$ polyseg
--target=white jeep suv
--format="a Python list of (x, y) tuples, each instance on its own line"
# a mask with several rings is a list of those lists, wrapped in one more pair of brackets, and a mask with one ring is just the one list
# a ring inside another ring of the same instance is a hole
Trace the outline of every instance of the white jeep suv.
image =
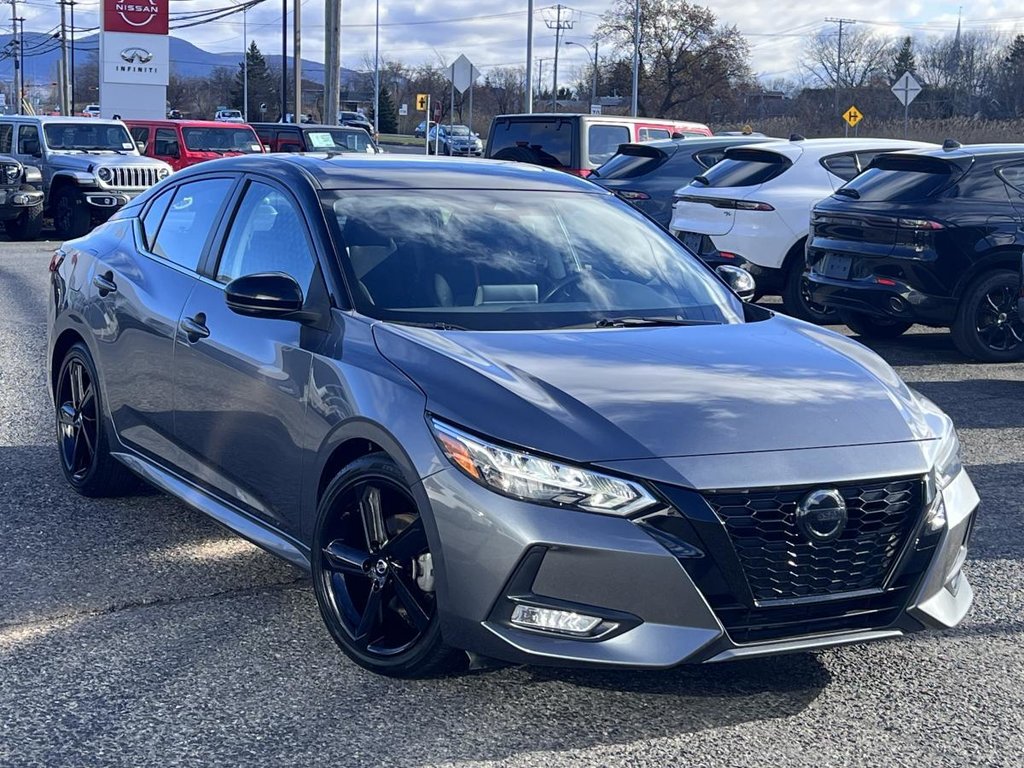
[(810, 302), (805, 279), (805, 251), (811, 208), (861, 172), (879, 153), (909, 149), (938, 147), (931, 144), (902, 140), (858, 138), (842, 139), (808, 139), (795, 135), (790, 140), (727, 148), (724, 159), (697, 177), (687, 186), (676, 190), (670, 229), (685, 245), (713, 267), (726, 263), (746, 268), (756, 278), (758, 294), (781, 294), (785, 311), (792, 316), (820, 323), (831, 319), (825, 308)]

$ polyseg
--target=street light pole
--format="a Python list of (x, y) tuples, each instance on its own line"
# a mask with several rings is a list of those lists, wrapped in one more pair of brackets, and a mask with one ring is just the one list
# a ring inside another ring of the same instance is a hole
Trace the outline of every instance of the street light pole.
[(280, 120), (284, 123), (287, 112), (287, 98), (288, 94), (287, 75), (287, 0), (282, 0), (282, 22), (281, 37), (282, 51), (280, 99)]
[(526, 61), (525, 86), (525, 95), (524, 112), (529, 113), (533, 113), (533, 82), (532, 77), (533, 55), (533, 32), (534, 0), (528, 0), (527, 36)]
[[(591, 106), (595, 104), (597, 100), (597, 71), (598, 43), (595, 39), (593, 59), (592, 57), (591, 61), (593, 69), (592, 83)], [(564, 45), (575, 45), (584, 49), (590, 59), (590, 52), (588, 48), (582, 44), (574, 41), (565, 41)]]
[(247, 123), (249, 119), (248, 114), (248, 51), (247, 28), (247, 10), (248, 6), (244, 6), (243, 9), (243, 117)]
[(374, 72), (374, 114), (373, 119), (374, 133), (379, 135), (380, 82), (380, 62), (379, 58), (380, 26), (380, 1), (376, 0), (375, 41)]

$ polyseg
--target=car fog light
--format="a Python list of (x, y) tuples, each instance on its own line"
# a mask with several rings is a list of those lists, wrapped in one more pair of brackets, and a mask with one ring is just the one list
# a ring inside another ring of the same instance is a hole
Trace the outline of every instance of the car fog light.
[(947, 521), (946, 512), (942, 495), (938, 493), (928, 509), (926, 520), (926, 528), (929, 533), (933, 533), (945, 527)]
[(525, 605), (516, 605), (511, 618), (512, 623), (520, 626), (574, 635), (586, 635), (593, 631), (601, 622), (601, 618), (568, 611), (536, 607)]
[(29, 196), (22, 194), (18, 194), (13, 197), (13, 205), (27, 205), (29, 201)]

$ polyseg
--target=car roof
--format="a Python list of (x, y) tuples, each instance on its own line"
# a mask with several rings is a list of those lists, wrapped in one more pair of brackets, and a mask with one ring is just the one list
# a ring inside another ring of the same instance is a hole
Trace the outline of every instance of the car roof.
[(497, 189), (578, 192), (596, 194), (608, 194), (604, 189), (588, 181), (563, 172), (524, 163), (476, 159), (442, 159), (417, 155), (365, 155), (349, 153), (322, 153), (288, 154), (248, 155), (209, 161), (178, 172), (174, 176), (175, 180), (198, 174), (231, 170), (238, 172), (273, 173), (279, 177), (295, 180), (304, 177), (324, 189), (451, 189), (480, 190)]
[(164, 127), (172, 127), (176, 126), (187, 127), (202, 127), (218, 129), (228, 129), (237, 130), (241, 127), (245, 127), (245, 124), (230, 124), (209, 120), (175, 119), (156, 119), (152, 120), (140, 119), (125, 119), (124, 122), (130, 125), (136, 124), (153, 125)]
[(724, 146), (730, 147), (782, 141), (773, 137), (763, 137), (746, 135), (740, 136), (718, 136), (694, 136), (678, 139), (660, 139), (642, 142), (631, 142), (625, 143), (619, 146), (641, 146), (665, 149), (710, 148)]
[(85, 125), (123, 125), (123, 121), (119, 120), (76, 116), (46, 116), (24, 115), (1, 115), (0, 119), (18, 122), (35, 123), (45, 124), (50, 123), (79, 123)]
[(795, 162), (798, 158), (819, 159), (830, 155), (848, 152), (894, 149), (938, 149), (936, 144), (909, 140), (869, 138), (817, 138), (819, 139), (781, 140), (757, 144), (757, 150), (773, 152), (782, 155)]
[(900, 154), (909, 154), (951, 159), (995, 158), (1005, 156), (1019, 156), (1024, 155), (1024, 144), (1000, 143), (964, 145), (949, 149), (932, 147), (927, 149), (900, 152)]

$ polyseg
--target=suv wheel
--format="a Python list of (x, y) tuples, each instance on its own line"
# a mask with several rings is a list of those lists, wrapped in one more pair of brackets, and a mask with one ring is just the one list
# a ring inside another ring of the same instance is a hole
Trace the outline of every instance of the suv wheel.
[[(41, 232), (43, 224), (43, 204), (41, 203), (30, 208), (23, 209), (17, 217), (6, 222), (5, 227), (7, 234), (12, 240), (21, 241), (29, 241), (37, 239)], [(33, 187), (22, 188), (35, 192)]]
[(398, 677), (422, 677), (440, 674), (455, 668), (462, 654), (446, 646), (442, 641), (434, 582), (432, 558), (419, 510), (399, 467), (385, 454), (377, 453), (359, 458), (343, 469), (328, 486), (320, 503), (312, 551), (313, 584), (320, 611), (330, 633), (342, 650), (360, 666), (380, 674)]
[(67, 481), (75, 491), (84, 496), (101, 497), (122, 495), (135, 489), (139, 483), (130, 471), (110, 454), (97, 375), (91, 356), (83, 344), (79, 343), (71, 347), (61, 363), (55, 393), (56, 430), (62, 470)]
[[(783, 310), (787, 315), (803, 320), (818, 324), (835, 323), (837, 318), (835, 310), (811, 301), (805, 265), (803, 258), (795, 258), (787, 270), (782, 292)], [(799, 247), (803, 247), (802, 242)]]
[(58, 192), (54, 205), (54, 224), (56, 232), (59, 238), (64, 240), (78, 238), (88, 233), (91, 227), (91, 216), (84, 200), (76, 189), (69, 187), (65, 187)]
[(859, 336), (869, 339), (891, 339), (899, 337), (911, 327), (913, 323), (844, 310), (838, 310), (838, 318)]
[(968, 287), (961, 299), (951, 332), (954, 344), (962, 353), (974, 359), (985, 362), (1002, 362), (1015, 361), (1024, 358), (1024, 320), (1018, 312), (1019, 275), (1014, 271), (1002, 269), (984, 274)]

